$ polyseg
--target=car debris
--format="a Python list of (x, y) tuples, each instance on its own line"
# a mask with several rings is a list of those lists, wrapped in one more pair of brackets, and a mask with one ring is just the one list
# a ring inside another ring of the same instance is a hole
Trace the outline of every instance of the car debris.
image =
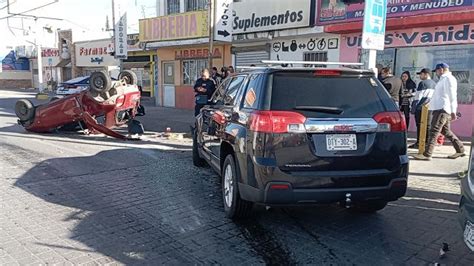
[(41, 133), (52, 132), (58, 130), (70, 130), (77, 131), (82, 130), (87, 134), (95, 134), (102, 133), (115, 138), (122, 139), (130, 139), (130, 137), (122, 134), (112, 129), (127, 124), (129, 134), (140, 135), (144, 133), (143, 127), (139, 121), (135, 120), (136, 116), (144, 115), (144, 108), (140, 106), (140, 92), (136, 84), (137, 80), (136, 74), (128, 70), (120, 72), (118, 81), (112, 81), (109, 75), (103, 71), (92, 73), (90, 77), (90, 88), (68, 96), (58, 99), (54, 99), (48, 103), (36, 106), (28, 99), (22, 99), (17, 102), (15, 108), (16, 115), (18, 116), (18, 123), (24, 127), (27, 131)]

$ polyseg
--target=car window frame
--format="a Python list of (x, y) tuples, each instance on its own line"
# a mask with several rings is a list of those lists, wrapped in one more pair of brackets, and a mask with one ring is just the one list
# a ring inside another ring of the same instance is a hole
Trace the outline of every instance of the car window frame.
[[(245, 84), (246, 86), (246, 83), (248, 75), (244, 74), (238, 74), (240, 75), (233, 76), (231, 80), (225, 89), (223, 96), (223, 101), (222, 105), (227, 106), (234, 106), (234, 107), (238, 106), (238, 103), (240, 103), (240, 99), (242, 94), (242, 89)], [(242, 82), (237, 89), (237, 91), (234, 98), (233, 97), (233, 102), (232, 104), (226, 103), (225, 99), (228, 94), (230, 85), (234, 80), (238, 79), (239, 78), (243, 78), (243, 80)]]
[[(223, 97), (225, 94), (225, 92), (232, 79), (232, 77), (228, 77), (222, 81), (216, 89), (214, 93), (211, 98), (211, 101), (212, 103), (217, 105), (219, 98), (223, 99)], [(220, 93), (222, 90), (222, 94)]]

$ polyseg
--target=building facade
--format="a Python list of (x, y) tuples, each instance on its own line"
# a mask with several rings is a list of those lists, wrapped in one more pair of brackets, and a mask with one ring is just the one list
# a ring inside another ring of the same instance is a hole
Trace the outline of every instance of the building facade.
[[(427, 0), (420, 1), (389, 1), (387, 18), (385, 42), (385, 50), (377, 53), (377, 63), (390, 67), (394, 70), (394, 74), (399, 76), (405, 71), (409, 71), (415, 82), (420, 81), (415, 73), (425, 67), (432, 68), (439, 62), (445, 62), (449, 64), (452, 72), (458, 81), (458, 95), (459, 111), (462, 117), (452, 125), (454, 131), (460, 135), (467, 137), (471, 136), (474, 113), (472, 106), (474, 87), (474, 2), (470, 0), (449, 1)], [(326, 33), (341, 35), (340, 56), (340, 61), (359, 62), (362, 56), (361, 43), (361, 34), (364, 4), (344, 5), (341, 0), (337, 0), (335, 5), (329, 5), (329, 0), (319, 1), (317, 25), (323, 26)]]
[[(187, 109), (194, 109), (194, 94), (193, 87), (195, 82), (200, 76), (201, 71), (205, 68), (228, 66), (232, 63), (230, 44), (215, 42), (211, 52), (209, 42), (209, 27), (208, 20), (207, 1), (162, 1), (160, 11), (163, 16), (140, 20), (139, 38), (146, 51), (154, 51), (152, 67), (154, 75), (153, 82), (157, 87), (154, 94), (157, 105)], [(209, 65), (209, 56), (212, 52), (212, 64)]]

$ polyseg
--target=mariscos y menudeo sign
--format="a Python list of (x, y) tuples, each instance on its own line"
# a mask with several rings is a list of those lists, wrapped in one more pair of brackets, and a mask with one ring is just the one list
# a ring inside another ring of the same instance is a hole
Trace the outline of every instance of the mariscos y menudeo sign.
[(311, 11), (314, 1), (308, 0), (277, 1), (273, 0), (262, 0), (249, 2), (249, 0), (243, 0), (234, 3), (234, 11), (233, 32), (234, 34), (255, 32), (285, 29), (289, 28), (306, 27), (310, 26), (314, 18), (311, 17)]
[[(388, 0), (387, 18), (393, 18), (397, 17), (408, 16), (446, 12), (469, 9), (474, 9), (473, 0)], [(317, 24), (322, 25), (355, 21), (359, 21), (363, 20), (364, 14), (364, 4), (354, 4), (348, 5), (344, 4), (342, 0), (320, 0), (318, 6), (318, 13)]]

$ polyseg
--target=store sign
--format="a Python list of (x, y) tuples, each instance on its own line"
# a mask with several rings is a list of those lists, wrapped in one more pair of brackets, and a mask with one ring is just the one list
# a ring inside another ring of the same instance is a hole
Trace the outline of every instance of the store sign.
[(114, 57), (117, 59), (127, 59), (128, 54), (127, 39), (127, 18), (125, 13), (124, 15), (120, 17), (120, 18), (115, 26), (115, 53)]
[(322, 53), (326, 52), (328, 57), (328, 61), (338, 60), (339, 48), (339, 37), (336, 35), (331, 35), (327, 34), (321, 35), (321, 34), (317, 37), (301, 38), (287, 39), (275, 41), (271, 42), (271, 60), (296, 60), (303, 61), (305, 54), (316, 53)]
[(233, 17), (233, 0), (216, 0), (215, 22), (214, 29), (214, 40), (228, 42), (232, 42), (232, 37), (233, 29), (232, 25)]
[(128, 34), (127, 39), (128, 52), (129, 51), (136, 51), (143, 50), (139, 40), (139, 34)]
[[(443, 26), (428, 28), (420, 28), (395, 31), (388, 31), (385, 36), (385, 45), (387, 48), (396, 47), (419, 46), (444, 45), (447, 44), (463, 44), (474, 43), (474, 23), (466, 24), (451, 26)], [(360, 47), (363, 41), (360, 34), (350, 34), (342, 36), (342, 47), (347, 49)]]
[[(209, 54), (209, 49), (205, 48), (194, 48), (192, 49), (184, 49), (176, 50), (175, 53), (175, 58), (176, 60), (183, 59), (191, 59), (204, 58), (208, 58)], [(215, 47), (212, 56), (214, 58), (221, 58), (222, 54), (220, 48)]]
[(387, 0), (366, 0), (365, 5), (365, 13), (363, 26), (362, 43), (362, 48), (367, 49), (380, 50), (384, 50), (384, 41), (386, 20), (387, 10)]
[(190, 12), (159, 17), (147, 19), (143, 19), (139, 21), (139, 38), (142, 42), (172, 40), (189, 39), (209, 36), (209, 27), (207, 17), (207, 11), (198, 11), (194, 12)]
[(75, 52), (76, 56), (76, 65), (79, 67), (118, 66), (120, 62), (113, 57), (109, 52), (113, 50), (113, 42), (109, 39), (104, 40), (93, 41), (77, 43), (76, 44)]
[(301, 27), (307, 27), (311, 25), (314, 20), (311, 16), (314, 1), (307, 0), (278, 1), (277, 5), (274, 0), (266, 0), (252, 1), (250, 4), (250, 0), (242, 0), (233, 4), (234, 8), (233, 29), (234, 34), (276, 30)]
[[(387, 18), (394, 18), (411, 16), (424, 14), (443, 13), (461, 10), (474, 9), (474, 0), (389, 0), (388, 3), (387, 14)], [(364, 4), (357, 4), (345, 5), (342, 0), (319, 0), (318, 12), (317, 25), (323, 25), (356, 21), (362, 21), (364, 16)]]
[(60, 50), (57, 48), (42, 48), (42, 61), (43, 67), (54, 67), (59, 63), (60, 59)]

